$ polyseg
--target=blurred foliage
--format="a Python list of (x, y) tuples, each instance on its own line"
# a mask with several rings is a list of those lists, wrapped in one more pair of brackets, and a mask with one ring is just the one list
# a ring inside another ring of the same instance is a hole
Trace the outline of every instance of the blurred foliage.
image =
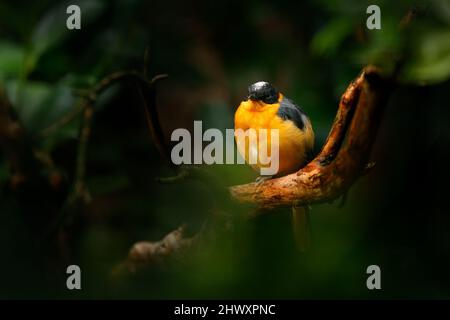
[[(419, 1), (375, 1), (381, 8), (382, 29), (370, 31), (365, 28), (366, 7), (374, 1), (279, 1), (270, 4), (257, 1), (99, 1), (45, 1), (30, 3), (4, 1), (0, 2), (0, 85), (4, 87), (21, 121), (36, 144), (50, 153), (59, 169), (72, 182), (80, 118), (76, 119), (43, 139), (40, 132), (76, 108), (81, 102), (76, 90), (88, 89), (109, 73), (120, 70), (142, 70), (144, 49), (150, 47), (150, 73), (168, 72), (171, 78), (159, 87), (158, 102), (167, 141), (172, 130), (179, 127), (191, 128), (193, 119), (202, 119), (205, 127), (232, 128), (234, 111), (250, 83), (263, 79), (269, 80), (303, 107), (312, 119), (319, 149), (327, 135), (341, 94), (365, 64), (374, 63), (390, 71), (398, 58), (404, 61), (400, 81), (402, 85), (390, 106), (373, 156), (378, 164), (372, 176), (361, 179), (352, 189), (346, 206), (341, 210), (334, 204), (317, 205), (312, 208), (314, 246), (305, 256), (296, 252), (290, 230), (289, 209), (248, 222), (240, 218), (243, 208), (234, 208), (235, 228), (232, 233), (219, 233), (217, 242), (207, 244), (186, 259), (177, 259), (111, 289), (109, 275), (111, 267), (122, 259), (136, 240), (156, 240), (183, 223), (188, 223), (194, 232), (203, 225), (213, 203), (211, 189), (197, 182), (189, 181), (174, 185), (159, 185), (154, 178), (174, 174), (158, 155), (148, 136), (141, 102), (132, 83), (126, 82), (108, 89), (95, 105), (96, 112), (87, 160), (87, 183), (94, 200), (80, 215), (81, 223), (71, 242), (71, 261), (82, 266), (84, 288), (81, 293), (66, 292), (64, 276), (48, 275), (36, 261), (46, 260), (41, 251), (32, 249), (25, 230), (34, 228), (21, 215), (19, 198), (4, 191), (0, 196), (0, 247), (5, 256), (1, 271), (0, 297), (62, 297), (247, 298), (450, 297), (449, 265), (449, 220), (441, 206), (440, 190), (447, 172), (437, 177), (426, 170), (417, 182), (413, 180), (418, 166), (425, 164), (432, 167), (449, 156), (439, 139), (450, 139), (447, 122), (441, 120), (450, 114), (442, 105), (448, 100), (450, 68), (450, 3), (445, 0)], [(219, 177), (225, 186), (254, 180), (255, 175), (249, 167), (234, 165), (207, 168)], [(370, 292), (365, 288), (366, 266), (376, 263), (383, 268), (382, 292)], [(82, 30), (69, 32), (65, 26), (67, 5), (77, 3), (82, 9)], [(431, 197), (416, 195), (419, 203), (411, 205), (411, 185), (427, 183)], [(421, 12), (406, 30), (399, 30), (398, 24), (412, 6)], [(3, 190), (8, 176), (8, 165), (0, 157), (0, 183)], [(45, 209), (34, 207), (32, 214), (38, 219)]]

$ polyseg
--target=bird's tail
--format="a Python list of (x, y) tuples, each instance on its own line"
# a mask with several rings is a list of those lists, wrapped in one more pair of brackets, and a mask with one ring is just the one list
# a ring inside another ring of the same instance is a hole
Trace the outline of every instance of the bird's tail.
[(310, 228), (310, 221), (309, 206), (298, 206), (293, 203), (292, 210), (292, 221), (294, 237), (297, 247), (301, 252), (307, 251), (310, 246), (311, 241)]

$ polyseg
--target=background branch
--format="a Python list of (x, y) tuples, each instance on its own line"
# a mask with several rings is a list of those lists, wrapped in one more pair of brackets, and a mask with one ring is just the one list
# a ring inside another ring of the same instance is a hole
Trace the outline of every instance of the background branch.
[(158, 81), (164, 79), (169, 76), (165, 74), (154, 76), (149, 82), (145, 81), (136, 81), (137, 87), (141, 98), (143, 102), (146, 116), (147, 123), (152, 139), (152, 140), (161, 156), (172, 166), (174, 166), (170, 160), (170, 152), (168, 147), (165, 141), (164, 134), (160, 122), (158, 112), (156, 106), (156, 85)]
[(10, 102), (6, 95), (4, 88), (0, 86), (0, 146), (9, 164), (11, 173), (11, 187), (14, 189), (26, 181), (32, 181), (38, 177), (39, 171), (39, 164), (34, 155), (32, 145), (29, 140), (23, 127), (14, 111)]
[(156, 263), (160, 262), (165, 258), (190, 247), (196, 242), (198, 235), (189, 238), (185, 236), (185, 227), (181, 226), (167, 234), (162, 240), (154, 242), (143, 241), (135, 243), (130, 249), (127, 257), (124, 261), (114, 268), (112, 272), (113, 276), (118, 276), (139, 271), (140, 269), (148, 267)]

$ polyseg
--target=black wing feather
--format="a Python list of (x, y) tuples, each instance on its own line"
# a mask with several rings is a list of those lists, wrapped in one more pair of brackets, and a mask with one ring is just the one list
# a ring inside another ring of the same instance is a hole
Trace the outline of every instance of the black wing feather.
[(291, 120), (296, 126), (302, 130), (304, 130), (304, 129), (306, 125), (304, 121), (304, 117), (307, 118), (306, 114), (303, 111), (303, 110), (290, 99), (285, 97), (284, 96), (281, 102), (280, 101), (280, 106), (277, 112), (277, 115), (284, 120)]

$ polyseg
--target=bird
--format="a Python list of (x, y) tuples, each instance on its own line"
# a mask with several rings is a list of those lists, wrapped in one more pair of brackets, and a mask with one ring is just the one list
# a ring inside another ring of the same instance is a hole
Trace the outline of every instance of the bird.
[[(241, 129), (245, 132), (250, 129), (258, 130), (263, 129), (268, 130), (270, 136), (271, 129), (278, 129), (279, 137), (278, 147), (279, 149), (279, 167), (278, 172), (275, 176), (282, 176), (296, 171), (307, 163), (309, 159), (314, 146), (314, 132), (310, 120), (304, 111), (294, 102), (279, 92), (269, 83), (265, 81), (259, 81), (249, 86), (247, 99), (241, 102), (236, 111), (234, 119), (235, 130)], [(241, 140), (236, 138), (237, 147), (239, 152), (248, 163), (250, 153), (255, 150), (260, 155), (259, 144), (251, 145), (247, 141)], [(255, 170), (259, 170), (262, 166), (259, 160), (256, 164), (251, 164)]]
[[(261, 176), (257, 177), (257, 183), (276, 177), (285, 175), (295, 172), (307, 164), (311, 157), (314, 145), (314, 131), (310, 120), (303, 109), (268, 82), (264, 81), (259, 81), (249, 86), (247, 98), (241, 102), (236, 111), (234, 119), (235, 130), (240, 129), (245, 132), (250, 129), (256, 130), (265, 129), (269, 132), (268, 144), (270, 144), (270, 131), (278, 128), (278, 172), (272, 176)], [(293, 203), (293, 222), (295, 239), (300, 250), (305, 251), (309, 245), (309, 208), (305, 206), (297, 206)], [(258, 154), (258, 162), (249, 164), (256, 170), (260, 170), (263, 165), (259, 159), (261, 152), (259, 139), (260, 135), (256, 135), (257, 143), (251, 144), (248, 139), (244, 140), (236, 138), (237, 149), (244, 159), (249, 163), (249, 155), (253, 152)]]

